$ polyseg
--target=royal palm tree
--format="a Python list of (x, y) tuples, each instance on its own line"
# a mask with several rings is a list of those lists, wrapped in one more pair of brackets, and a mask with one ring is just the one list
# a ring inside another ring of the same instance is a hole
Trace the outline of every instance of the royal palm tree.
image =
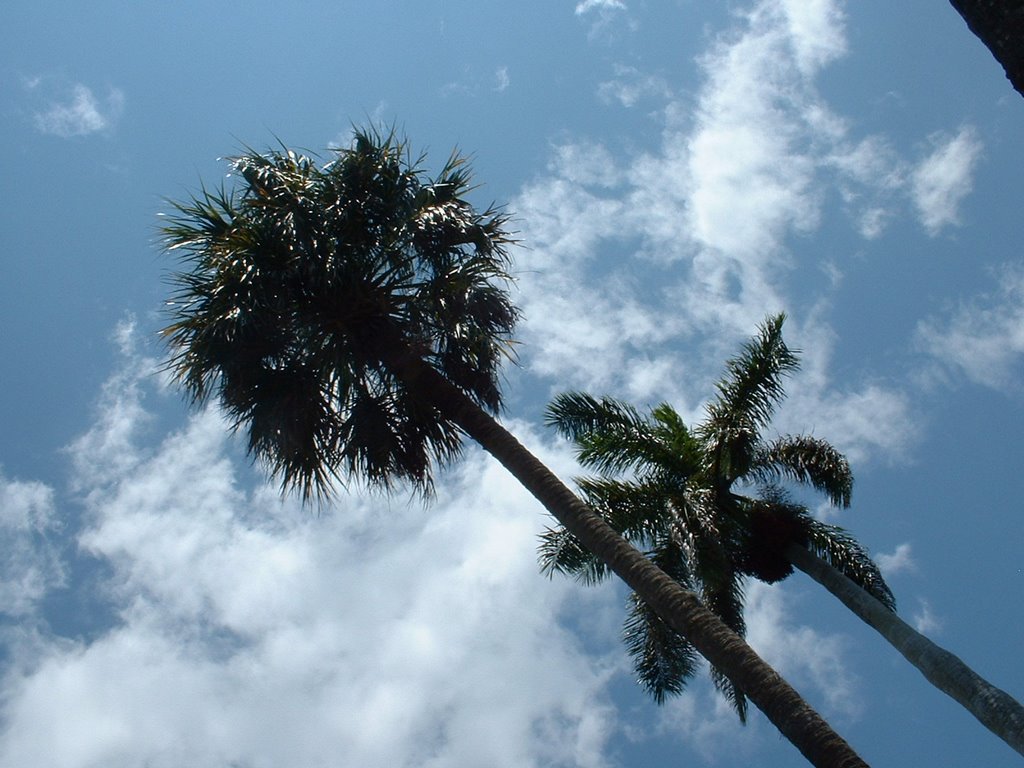
[[(663, 403), (645, 414), (617, 400), (576, 393), (562, 394), (549, 407), (546, 418), (559, 432), (575, 442), (580, 463), (600, 474), (577, 481), (587, 503), (685, 588), (698, 592), (706, 605), (737, 633), (743, 635), (743, 580), (749, 576), (771, 584), (790, 576), (795, 566), (819, 582), (886, 638), (939, 689), (950, 695), (1017, 751), (1024, 752), (1024, 711), (1012, 697), (983, 680), (959, 659), (935, 645), (896, 616), (894, 597), (868, 552), (845, 530), (816, 520), (803, 505), (794, 502), (783, 485), (786, 481), (824, 493), (833, 505), (849, 507), (854, 479), (844, 455), (822, 439), (801, 435), (766, 440), (763, 434), (784, 394), (783, 379), (798, 368), (798, 357), (782, 340), (783, 314), (768, 319), (738, 357), (732, 358), (701, 423), (691, 430), (672, 407)], [(695, 671), (693, 647), (633, 593), (626, 622), (625, 639), (641, 684), (660, 702), (666, 695), (679, 693)], [(541, 556), (545, 569), (564, 571), (591, 583), (604, 577), (608, 571), (565, 527), (550, 530), (542, 537)], [(724, 670), (712, 666), (713, 680), (744, 718), (743, 694)]]
[(386, 488), (401, 481), (429, 492), (434, 465), (454, 459), (467, 435), (499, 460), (587, 550), (614, 572), (748, 697), (812, 763), (822, 766), (865, 765), (797, 693), (692, 594), (650, 562), (580, 500), (491, 416), (500, 410), (499, 365), (510, 353), (517, 312), (507, 293), (509, 274), (507, 216), (497, 209), (478, 212), (465, 200), (471, 182), (466, 162), (454, 154), (432, 180), (395, 135), (362, 130), (326, 163), (286, 149), (265, 154), (248, 151), (232, 160), (234, 189), (207, 190), (178, 205), (163, 229), (166, 249), (179, 254), (185, 268), (172, 277), (171, 321), (164, 332), (172, 352), (168, 364), (194, 405), (215, 399), (248, 439), (249, 452), (280, 477), (284, 489), (297, 489), (305, 498), (329, 496), (335, 483), (357, 478)]

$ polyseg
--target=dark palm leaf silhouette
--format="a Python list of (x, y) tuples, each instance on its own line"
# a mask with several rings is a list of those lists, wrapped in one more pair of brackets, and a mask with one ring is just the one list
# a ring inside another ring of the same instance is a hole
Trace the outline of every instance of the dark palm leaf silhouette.
[(460, 449), (461, 433), (447, 416), (409, 391), (382, 354), (400, 345), (413, 351), (473, 401), (493, 413), (500, 409), (499, 364), (510, 352), (510, 336), (518, 316), (503, 285), (508, 279), (506, 216), (493, 209), (478, 214), (464, 199), (471, 182), (464, 159), (454, 154), (434, 179), (426, 178), (394, 135), (360, 132), (350, 151), (340, 151), (322, 168), (311, 158), (288, 151), (264, 156), (251, 151), (230, 161), (241, 181), (235, 193), (209, 192), (176, 207), (176, 214), (164, 229), (168, 249), (184, 252), (190, 271), (175, 275), (177, 292), (170, 303), (174, 319), (165, 332), (175, 353), (170, 364), (195, 402), (215, 396), (238, 425), (247, 425), (251, 454), (266, 461), (287, 487), (296, 487), (306, 496), (328, 492), (337, 473), (387, 486), (399, 479), (430, 488), (432, 461), (449, 461)]

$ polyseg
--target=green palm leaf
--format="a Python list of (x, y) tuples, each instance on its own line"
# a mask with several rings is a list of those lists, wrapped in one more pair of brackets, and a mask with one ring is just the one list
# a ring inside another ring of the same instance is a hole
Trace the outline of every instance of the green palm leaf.
[(746, 474), (749, 469), (759, 442), (761, 430), (770, 423), (776, 407), (785, 395), (782, 379), (799, 368), (798, 355), (787, 347), (782, 337), (782, 327), (786, 315), (780, 314), (769, 318), (760, 326), (758, 336), (745, 344), (740, 354), (726, 362), (726, 375), (716, 384), (717, 396), (706, 406), (707, 416), (698, 431), (706, 445), (712, 473), (730, 482)]
[(884, 579), (878, 567), (870, 557), (866, 549), (850, 534), (842, 528), (812, 519), (808, 521), (808, 549), (814, 554), (842, 573), (880, 602), (891, 611), (896, 611), (896, 603), (894, 595)]
[(851, 501), (853, 477), (848, 461), (839, 451), (826, 441), (809, 436), (799, 435), (781, 437), (769, 443), (760, 445), (755, 452), (747, 476), (749, 480), (762, 483), (772, 483), (783, 479), (809, 486), (826, 495), (834, 506), (848, 507)]

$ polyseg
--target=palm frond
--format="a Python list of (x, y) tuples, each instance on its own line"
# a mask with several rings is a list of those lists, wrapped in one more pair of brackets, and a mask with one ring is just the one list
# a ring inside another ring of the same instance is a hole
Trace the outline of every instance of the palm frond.
[(769, 443), (761, 445), (756, 452), (747, 478), (762, 483), (785, 479), (810, 486), (826, 495), (834, 506), (848, 507), (851, 501), (853, 477), (849, 463), (845, 456), (828, 442), (809, 436), (800, 435), (781, 437)]
[(857, 584), (891, 611), (897, 610), (895, 598), (876, 564), (871, 558), (867, 550), (855, 538), (842, 528), (811, 519), (809, 523), (808, 549)]
[(666, 518), (672, 514), (663, 488), (650, 482), (617, 480), (605, 477), (577, 478), (577, 484), (584, 500), (617, 531), (641, 548), (651, 546), (665, 526)]
[(744, 345), (740, 354), (726, 362), (726, 374), (716, 385), (717, 395), (707, 406), (705, 419), (697, 430), (708, 447), (714, 473), (730, 481), (742, 476), (747, 470), (758, 445), (760, 432), (770, 421), (778, 404), (784, 397), (783, 378), (798, 369), (798, 355), (787, 347), (781, 335), (785, 314), (779, 314), (766, 320), (759, 328), (758, 336)]
[(747, 720), (748, 704), (747, 699), (742, 690), (718, 669), (712, 665), (709, 671), (713, 683), (717, 689), (736, 712), (741, 723), (745, 724)]
[(571, 392), (558, 395), (545, 410), (545, 423), (576, 444), (578, 460), (586, 467), (612, 474), (626, 470), (642, 461), (643, 446), (652, 439), (646, 419), (632, 406), (610, 398), (596, 398), (586, 393)]
[(679, 416), (670, 406), (663, 404), (652, 410), (647, 417), (630, 405), (609, 397), (597, 398), (584, 393), (570, 392), (558, 395), (547, 408), (544, 422), (575, 443), (578, 461), (586, 467), (612, 475), (639, 468), (651, 469), (663, 475), (686, 476), (699, 470), (699, 444), (686, 428)]
[(697, 671), (699, 657), (692, 645), (662, 620), (660, 616), (632, 593), (623, 630), (623, 637), (627, 652), (632, 659), (638, 683), (659, 704), (663, 704), (668, 697), (682, 693), (688, 681)]
[[(595, 513), (604, 518), (609, 525), (643, 551), (653, 548), (661, 535), (662, 526), (659, 522), (668, 512), (664, 496), (657, 488), (645, 487), (640, 484), (603, 478), (581, 478), (576, 480), (583, 498)], [(570, 575), (584, 583), (591, 584), (602, 580), (608, 573), (606, 566), (581, 545), (576, 538), (562, 527), (546, 530), (541, 536), (539, 555), (542, 571), (550, 575), (556, 571)]]
[(538, 558), (542, 573), (551, 577), (556, 572), (571, 576), (583, 584), (592, 585), (602, 581), (611, 573), (606, 564), (581, 545), (578, 539), (563, 527), (548, 528), (540, 536), (540, 542), (538, 546)]
[[(660, 705), (667, 697), (680, 694), (698, 669), (699, 657), (691, 644), (671, 627), (654, 611), (633, 592), (628, 599), (628, 608), (623, 630), (623, 637), (627, 652), (632, 659), (638, 682)], [(677, 582), (688, 589), (693, 586), (683, 560), (674, 555), (669, 544), (652, 557)]]

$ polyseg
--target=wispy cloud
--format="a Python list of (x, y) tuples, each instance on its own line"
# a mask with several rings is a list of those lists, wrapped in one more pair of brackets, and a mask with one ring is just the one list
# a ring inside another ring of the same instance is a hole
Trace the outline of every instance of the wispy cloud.
[(504, 91), (511, 85), (511, 79), (507, 67), (503, 66), (498, 68), (495, 72), (494, 77), (495, 83), (494, 90), (500, 92)]
[[(856, 676), (847, 670), (843, 661), (845, 641), (841, 635), (826, 633), (817, 628), (795, 625), (789, 617), (785, 592), (778, 587), (753, 582), (747, 592), (747, 603), (750, 607), (748, 634), (752, 646), (797, 687), (810, 685), (823, 693), (829, 712), (853, 719), (862, 711), (864, 704)], [(814, 599), (829, 600), (831, 596), (821, 592)]]
[[(34, 121), (38, 130), (46, 134), (67, 138), (109, 131), (114, 127), (123, 112), (125, 101), (123, 91), (111, 87), (103, 97), (96, 96), (91, 88), (78, 82), (69, 88), (67, 93), (47, 98), (46, 104), (34, 113)], [(30, 89), (37, 89), (43, 81), (37, 78), (27, 84)]]
[(1010, 263), (993, 275), (998, 285), (994, 290), (965, 300), (945, 316), (926, 319), (917, 326), (917, 337), (921, 347), (937, 361), (943, 370), (961, 375), (978, 384), (1000, 390), (1020, 389), (1024, 357), (1024, 267)]
[[(578, 387), (649, 401), (670, 400), (696, 416), (724, 361), (768, 313), (789, 310), (788, 338), (804, 351), (805, 370), (793, 383), (789, 424), (827, 437), (840, 436), (853, 458), (900, 453), (915, 434), (907, 397), (876, 380), (837, 387), (828, 371), (835, 340), (827, 324), (827, 293), (840, 284), (841, 265), (805, 264), (792, 246), (813, 236), (822, 225), (826, 200), (838, 192), (845, 201), (854, 228), (868, 236), (880, 236), (894, 197), (906, 186), (904, 164), (884, 137), (855, 137), (849, 123), (822, 98), (815, 86), (816, 77), (847, 50), (839, 3), (803, 3), (763, 0), (716, 38), (700, 61), (703, 85), (687, 100), (648, 90), (648, 98), (663, 98), (664, 130), (660, 146), (626, 156), (589, 140), (556, 146), (547, 175), (532, 181), (512, 204), (523, 220), (522, 296), (526, 314), (524, 360), (531, 370), (564, 387)], [(790, 276), (809, 267), (825, 275), (824, 293), (794, 295)]]
[(634, 67), (622, 65), (615, 65), (613, 78), (598, 84), (598, 96), (606, 103), (618, 102), (622, 106), (630, 108), (645, 100), (663, 101), (671, 96), (671, 90), (669, 84), (663, 77), (644, 73)]
[(923, 599), (919, 601), (919, 609), (914, 615), (912, 619), (912, 623), (915, 628), (919, 632), (926, 635), (930, 634), (933, 635), (942, 629), (943, 624), (940, 618), (933, 612), (929, 603)]
[(902, 572), (913, 571), (916, 567), (912, 552), (911, 543), (900, 543), (892, 553), (879, 553), (874, 556), (874, 560), (885, 576), (889, 577)]
[(590, 28), (588, 34), (589, 40), (602, 39), (608, 40), (620, 37), (623, 31), (633, 31), (636, 27), (636, 21), (629, 16), (627, 5), (623, 0), (581, 0), (575, 7), (575, 16), (590, 18)]
[(933, 149), (913, 172), (912, 181), (913, 199), (924, 227), (929, 234), (936, 235), (944, 228), (959, 223), (959, 206), (972, 189), (974, 169), (981, 155), (982, 145), (974, 127), (966, 126), (953, 136), (937, 135), (931, 138)]
[(621, 0), (583, 0), (576, 5), (575, 10), (576, 15), (582, 15), (595, 10), (626, 10), (626, 4)]
[(0, 531), (3, 541), (3, 547), (0, 553), (0, 614), (17, 619), (25, 617), (33, 612), (42, 598), (51, 590), (63, 585), (66, 575), (54, 542), (61, 526), (55, 505), (53, 490), (42, 483), (9, 479), (0, 474)]
[(440, 89), (441, 96), (447, 98), (455, 96), (476, 97), (486, 92), (503, 93), (511, 86), (512, 80), (507, 66), (499, 66), (491, 73), (485, 74), (467, 67), (464, 71), (462, 77), (444, 84)]

